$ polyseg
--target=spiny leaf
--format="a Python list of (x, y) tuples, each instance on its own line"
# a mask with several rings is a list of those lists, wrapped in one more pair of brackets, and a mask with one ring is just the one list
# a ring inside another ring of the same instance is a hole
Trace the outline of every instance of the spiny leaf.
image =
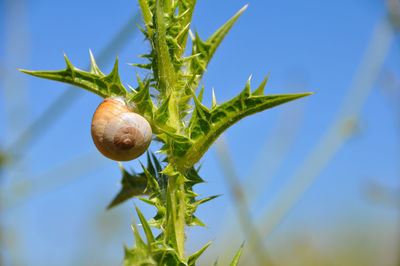
[(233, 259), (233, 260), (230, 265), (230, 266), (234, 266), (238, 265), (239, 260), (244, 246), (244, 243), (242, 243), (242, 244), (238, 251)]
[(135, 208), (141, 223), (147, 239), (148, 245), (149, 246), (151, 247), (151, 244), (156, 241), (155, 240), (154, 236), (151, 230), (149, 225), (143, 215), (135, 204)]
[(207, 202), (215, 198), (221, 196), (219, 195), (209, 197), (199, 200), (195, 201), (194, 198), (198, 196), (190, 190), (186, 190), (186, 198), (187, 198), (189, 202), (186, 210), (185, 217), (187, 225), (192, 226), (201, 226), (206, 227), (206, 225), (193, 214), (196, 212), (198, 206), (203, 203)]
[(106, 84), (108, 84), (107, 88), (108, 90), (108, 95), (121, 95), (125, 96), (126, 94), (126, 90), (123, 86), (121, 82), (120, 77), (118, 71), (118, 57), (117, 57), (113, 68), (111, 72), (107, 75), (101, 78)]
[(131, 249), (124, 248), (125, 250), (125, 257), (123, 261), (123, 264), (127, 266), (138, 265), (156, 265), (156, 261), (152, 258), (152, 255), (149, 246), (146, 245), (142, 239), (139, 233), (136, 225), (134, 220), (133, 218), (132, 228), (134, 232), (135, 240), (135, 246)]
[(66, 63), (66, 69), (70, 71), (71, 71), (75, 68), (67, 57), (65, 53), (63, 53), (64, 59)]
[(181, 56), (184, 51), (186, 44), (187, 40), (188, 32), (190, 28), (190, 23), (187, 23), (185, 27), (180, 31), (176, 38), (176, 40), (180, 47), (181, 47), (182, 53), (178, 54), (178, 56)]
[(159, 173), (163, 170), (162, 169), (161, 165), (159, 161), (156, 157), (154, 153), (151, 154), (152, 158), (152, 159), (154, 163), (157, 173)]
[(158, 173), (157, 173), (150, 157), (150, 153), (148, 150), (146, 154), (147, 158), (147, 169), (152, 176), (157, 176)]
[(170, 132), (175, 132), (177, 131), (176, 124), (177, 120), (176, 115), (175, 117), (173, 113), (174, 111), (173, 109), (177, 107), (170, 103), (173, 101), (173, 96), (169, 95), (168, 97), (164, 99), (164, 101), (161, 106), (157, 109), (154, 115), (154, 119), (157, 124), (162, 128), (162, 130)]
[(185, 136), (180, 134), (173, 133), (166, 131), (164, 131), (165, 142), (167, 142), (165, 144), (160, 151), (167, 154), (173, 156), (171, 156), (173, 160), (176, 158), (182, 158), (190, 148), (193, 144), (191, 140)]
[(143, 16), (146, 27), (149, 34), (153, 33), (152, 32), (151, 23), (152, 25), (152, 14), (147, 0), (139, 0), (139, 4), (142, 11)]
[(149, 33), (141, 27), (138, 25), (137, 26), (142, 33), (145, 37), (145, 39), (149, 39)]
[(192, 215), (188, 217), (187, 216), (186, 223), (189, 226), (197, 226), (206, 227), (206, 225), (199, 219), (197, 217), (193, 215)]
[(192, 46), (192, 54), (200, 53), (201, 55), (198, 57), (193, 59), (190, 68), (193, 73), (198, 73), (199, 77), (194, 84), (197, 85), (197, 83), (201, 78), (206, 69), (207, 66), (211, 60), (215, 52), (229, 31), (243, 12), (247, 9), (247, 5), (246, 5), (241, 9), (230, 19), (214, 33), (205, 41), (201, 40), (197, 32), (195, 30), (195, 35)]
[(198, 77), (197, 81), (200, 80), (203, 74), (206, 70), (206, 68), (208, 64), (211, 59), (209, 56), (209, 52), (211, 48), (209, 43), (202, 41), (197, 31), (195, 31), (195, 36), (193, 40), (192, 41), (192, 55), (201, 53), (200, 54), (201, 56), (193, 58), (193, 59), (190, 65), (191, 72), (194, 73), (199, 74), (199, 79)]
[(150, 95), (150, 79), (146, 79), (145, 82), (142, 81), (138, 75), (137, 74), (137, 78), (139, 86), (136, 91), (138, 91), (135, 93), (130, 95), (127, 99), (128, 104), (130, 103), (134, 103), (134, 108), (137, 110), (133, 110), (139, 113), (147, 119), (152, 126), (152, 130), (156, 132), (157, 132), (156, 126), (153, 123), (153, 116), (156, 108), (155, 107)]
[(190, 138), (191, 139), (195, 140), (203, 135), (205, 135), (209, 133), (210, 129), (210, 125), (208, 121), (210, 119), (211, 111), (201, 103), (192, 90), (192, 95), (195, 105), (191, 119), (188, 126), (188, 134)]
[(147, 186), (146, 190), (149, 190), (153, 192), (159, 192), (159, 187), (156, 178), (146, 169), (142, 163), (140, 163), (144, 172), (144, 174), (147, 180)]
[[(118, 205), (133, 197), (141, 195), (148, 195), (151, 197), (153, 197), (161, 192), (160, 185), (164, 187), (167, 185), (163, 184), (166, 182), (164, 174), (160, 174), (162, 169), (161, 165), (156, 156), (152, 153), (148, 152), (147, 157), (148, 161), (147, 168), (142, 165), (143, 172), (137, 174), (135, 173), (131, 174), (123, 168), (124, 167), (120, 164), (122, 175), (122, 182), (121, 180), (122, 187), (120, 191), (107, 208), (109, 209)], [(152, 205), (156, 205), (154, 199), (150, 199), (148, 203)], [(143, 197), (140, 199), (144, 201)]]
[(243, 12), (247, 9), (248, 5), (245, 5), (244, 7), (240, 9), (237, 13), (222, 26), (213, 34), (207, 39), (207, 42), (211, 44), (208, 56), (208, 61), (210, 60), (218, 47), (229, 31)]
[(179, 6), (178, 16), (181, 17), (181, 24), (185, 26), (184, 27), (180, 34), (177, 37), (178, 42), (182, 49), (179, 55), (179, 56), (182, 55), (186, 47), (187, 40), (189, 27), (192, 17), (196, 2), (196, 0), (181, 0), (183, 1), (178, 1), (178, 8)]
[(183, 57), (179, 59), (178, 59), (181, 63), (193, 60), (193, 58), (195, 58), (201, 55), (200, 53), (196, 54), (186, 57)]
[(141, 64), (133, 63), (129, 63), (129, 65), (136, 67), (142, 68), (144, 69), (151, 70), (152, 68), (152, 64)]
[(259, 96), (264, 95), (264, 89), (269, 77), (270, 74), (270, 72), (259, 86), (252, 94), (254, 96)]
[(122, 187), (120, 191), (114, 198), (108, 206), (107, 209), (110, 209), (130, 199), (135, 196), (142, 195), (144, 196), (147, 185), (147, 179), (142, 175), (133, 175), (127, 172), (121, 165), (122, 177), (121, 183)]
[(101, 71), (97, 65), (97, 64), (94, 58), (92, 51), (89, 49), (91, 63), (91, 67), (90, 72), (92, 73), (100, 76), (104, 76), (104, 75)]
[(207, 202), (211, 200), (221, 196), (221, 193), (220, 195), (216, 195), (207, 197), (203, 199), (199, 200), (194, 203), (195, 205), (199, 205)]
[(96, 68), (95, 62), (92, 59), (92, 68), (93, 72), (87, 72), (79, 69), (73, 66), (66, 56), (64, 54), (66, 63), (66, 69), (57, 71), (34, 71), (24, 70), (20, 69), (20, 71), (30, 75), (38, 77), (66, 83), (80, 87), (96, 94), (104, 98), (115, 96), (126, 96), (128, 92), (126, 90), (122, 84), (119, 79), (118, 71), (117, 60), (113, 70), (109, 75), (105, 76), (100, 72)]
[(251, 81), (252, 75), (249, 76), (251, 77), (249, 77), (244, 89), (239, 95), (242, 99), (245, 99), (249, 97), (251, 93)]
[(134, 233), (135, 239), (135, 245), (138, 250), (143, 250), (141, 249), (147, 250), (146, 244), (144, 242), (140, 235), (135, 221), (133, 217), (132, 218), (132, 229)]
[(156, 206), (156, 202), (152, 200), (146, 198), (140, 197), (138, 197), (136, 198), (150, 205), (155, 206)]
[(186, 173), (187, 182), (184, 184), (191, 186), (189, 187), (193, 187), (196, 184), (203, 183), (204, 181), (200, 176), (198, 173), (200, 169), (196, 169), (193, 167), (190, 167)]
[(124, 251), (125, 255), (124, 259), (122, 263), (126, 266), (139, 265), (152, 265), (152, 260), (149, 260), (147, 251), (146, 250), (142, 250), (135, 247), (131, 249), (128, 249), (128, 248), (124, 246)]
[(187, 263), (181, 259), (179, 255), (176, 250), (176, 249), (166, 246), (153, 251), (153, 255), (154, 259), (158, 263), (156, 265), (177, 266), (187, 266)]
[(197, 97), (200, 103), (202, 103), (203, 96), (204, 92), (204, 83), (200, 90), (198, 97)]
[(208, 247), (209, 246), (211, 245), (212, 241), (209, 242), (199, 250), (191, 255), (187, 258), (188, 264), (190, 266), (194, 266), (196, 261), (201, 255)]
[(310, 95), (312, 93), (306, 93), (279, 95), (252, 95), (250, 85), (250, 77), (243, 91), (237, 96), (229, 101), (217, 106), (211, 110), (202, 105), (194, 93), (192, 93), (195, 105), (187, 133), (192, 141), (190, 149), (185, 152), (186, 156), (177, 160), (176, 164), (185, 169), (187, 169), (194, 165), (202, 156), (221, 133), (241, 119), (252, 114), (277, 106), (284, 103)]
[(166, 168), (160, 173), (162, 173), (171, 177), (177, 176), (179, 173), (172, 164), (168, 164)]
[(148, 222), (150, 226), (160, 229), (164, 229), (166, 224), (166, 209), (165, 207), (158, 204), (157, 206), (156, 204), (157, 209), (157, 213), (156, 216), (149, 220)]
[(215, 109), (217, 106), (218, 105), (217, 102), (215, 94), (214, 89), (212, 89), (212, 109)]

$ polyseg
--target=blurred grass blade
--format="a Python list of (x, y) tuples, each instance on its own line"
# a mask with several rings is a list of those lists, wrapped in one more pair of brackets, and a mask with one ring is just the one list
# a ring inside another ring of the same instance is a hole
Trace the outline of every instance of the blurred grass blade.
[(244, 242), (239, 249), (230, 265), (230, 266), (234, 266), (238, 265), (239, 260), (243, 250), (244, 244)]
[(243, 232), (245, 232), (256, 257), (260, 265), (271, 265), (269, 257), (263, 244), (262, 238), (260, 238), (256, 228), (251, 220), (246, 201), (244, 192), (241, 185), (238, 177), (235, 171), (235, 167), (233, 163), (230, 155), (228, 151), (228, 146), (222, 135), (217, 140), (214, 145), (216, 152), (218, 160), (219, 160), (232, 197), (234, 202), (233, 205), (236, 207), (237, 217), (241, 225)]
[[(243, 188), (251, 211), (256, 211), (257, 205), (261, 200), (265, 200), (265, 193), (268, 191), (270, 184), (278, 171), (283, 164), (295, 141), (304, 119), (305, 107), (305, 101), (298, 101), (293, 104), (286, 106), (286, 108), (282, 108), (277, 119), (277, 123), (270, 136), (266, 140), (259, 152), (255, 157), (255, 161), (242, 183), (244, 184)], [(227, 210), (225, 215), (222, 216), (227, 223), (227, 225), (220, 229), (217, 238), (224, 240), (217, 244), (216, 250), (224, 247), (228, 245), (235, 245), (235, 239), (240, 241), (237, 235), (230, 234), (238, 224), (234, 223), (228, 223), (237, 216), (231, 210)], [(300, 86), (295, 85), (304, 89), (304, 85)]]
[(304, 161), (300, 167), (292, 176), (271, 205), (271, 209), (263, 214), (262, 217), (258, 223), (263, 226), (261, 230), (262, 238), (267, 237), (308, 188), (346, 141), (354, 131), (355, 123), (378, 76), (388, 52), (393, 39), (393, 33), (385, 16), (377, 23), (362, 60), (342, 105), (338, 110), (336, 119)]
[(385, 16), (378, 22), (365, 52), (364, 57), (360, 63), (360, 66), (349, 89), (348, 94), (338, 112), (336, 120), (326, 132), (300, 167), (290, 179), (291, 181), (282, 189), (282, 193), (277, 197), (276, 201), (269, 213), (265, 213), (259, 224), (263, 224), (263, 237), (266, 237), (271, 231), (281, 220), (321, 172), (354, 131), (356, 121), (378, 76), (388, 52), (393, 39), (393, 33)]
[[(97, 150), (93, 150), (82, 155), (76, 157), (50, 169), (46, 170), (46, 172), (23, 180), (13, 184), (3, 190), (6, 191), (10, 191), (10, 194), (3, 195), (3, 201), (2, 208), (12, 208), (17, 206), (42, 194), (47, 193), (72, 182), (79, 178), (87, 175), (92, 172), (100, 170), (107, 166), (110, 161), (106, 160), (99, 154)], [(35, 181), (28, 182), (33, 179)]]

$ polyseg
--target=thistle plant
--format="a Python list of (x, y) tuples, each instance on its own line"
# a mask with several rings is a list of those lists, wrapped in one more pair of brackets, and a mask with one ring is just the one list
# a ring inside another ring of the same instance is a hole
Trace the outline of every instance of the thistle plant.
[[(138, 0), (143, 15), (144, 26), (141, 30), (151, 47), (150, 54), (140, 55), (148, 60), (147, 64), (132, 64), (133, 66), (146, 69), (147, 74), (144, 78), (137, 75), (137, 86), (127, 88), (122, 84), (118, 72), (118, 57), (111, 72), (106, 75), (99, 69), (91, 52), (91, 68), (89, 72), (78, 69), (65, 57), (66, 69), (58, 71), (21, 71), (34, 76), (67, 83), (80, 87), (98, 95), (103, 98), (122, 97), (128, 106), (136, 113), (144, 117), (150, 124), (153, 134), (153, 140), (162, 143), (162, 147), (159, 151), (163, 156), (156, 156), (152, 153), (147, 152), (147, 166), (142, 165), (141, 173), (129, 172), (120, 165), (122, 172), (121, 190), (110, 204), (109, 209), (134, 197), (156, 208), (158, 213), (147, 221), (139, 209), (135, 206), (145, 236), (143, 240), (136, 225), (133, 221), (135, 244), (133, 248), (125, 248), (124, 265), (195, 265), (196, 261), (211, 243), (206, 244), (203, 248), (189, 256), (185, 256), (185, 227), (205, 225), (194, 215), (199, 205), (215, 198), (211, 196), (199, 199), (193, 188), (196, 184), (204, 182), (199, 173), (199, 169), (196, 165), (218, 136), (239, 120), (250, 115), (311, 94), (307, 93), (276, 95), (264, 95), (264, 90), (268, 77), (252, 92), (250, 85), (250, 77), (239, 95), (224, 103), (218, 105), (213, 91), (211, 108), (202, 104), (204, 86), (199, 88), (204, 73), (217, 48), (247, 6), (244, 7), (207, 39), (201, 39), (198, 33), (190, 31), (191, 22), (196, 0)], [(236, 265), (240, 255), (241, 248), (234, 258), (232, 265)], [(161, 234), (155, 235), (151, 227), (160, 229)], [(191, 51), (186, 51), (187, 42), (191, 41)]]

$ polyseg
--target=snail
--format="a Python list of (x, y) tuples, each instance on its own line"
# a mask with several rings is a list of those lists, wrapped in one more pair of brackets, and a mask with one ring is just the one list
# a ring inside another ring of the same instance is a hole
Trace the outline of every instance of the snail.
[(91, 134), (95, 145), (100, 152), (107, 158), (118, 161), (127, 161), (135, 159), (144, 153), (148, 148), (150, 144), (152, 136), (151, 126), (145, 118), (129, 109), (122, 98), (116, 98), (106, 98), (98, 107), (93, 116), (91, 128)]

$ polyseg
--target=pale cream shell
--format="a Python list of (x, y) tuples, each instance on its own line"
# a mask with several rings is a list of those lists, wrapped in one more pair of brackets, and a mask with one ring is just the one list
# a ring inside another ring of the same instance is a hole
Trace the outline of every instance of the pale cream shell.
[(145, 118), (133, 112), (127, 107), (123, 101), (116, 99), (106, 98), (99, 106), (93, 116), (92, 123), (91, 132), (94, 143), (97, 148), (105, 157), (118, 161), (130, 161), (142, 155), (149, 147), (152, 137), (152, 132), (151, 127)]

